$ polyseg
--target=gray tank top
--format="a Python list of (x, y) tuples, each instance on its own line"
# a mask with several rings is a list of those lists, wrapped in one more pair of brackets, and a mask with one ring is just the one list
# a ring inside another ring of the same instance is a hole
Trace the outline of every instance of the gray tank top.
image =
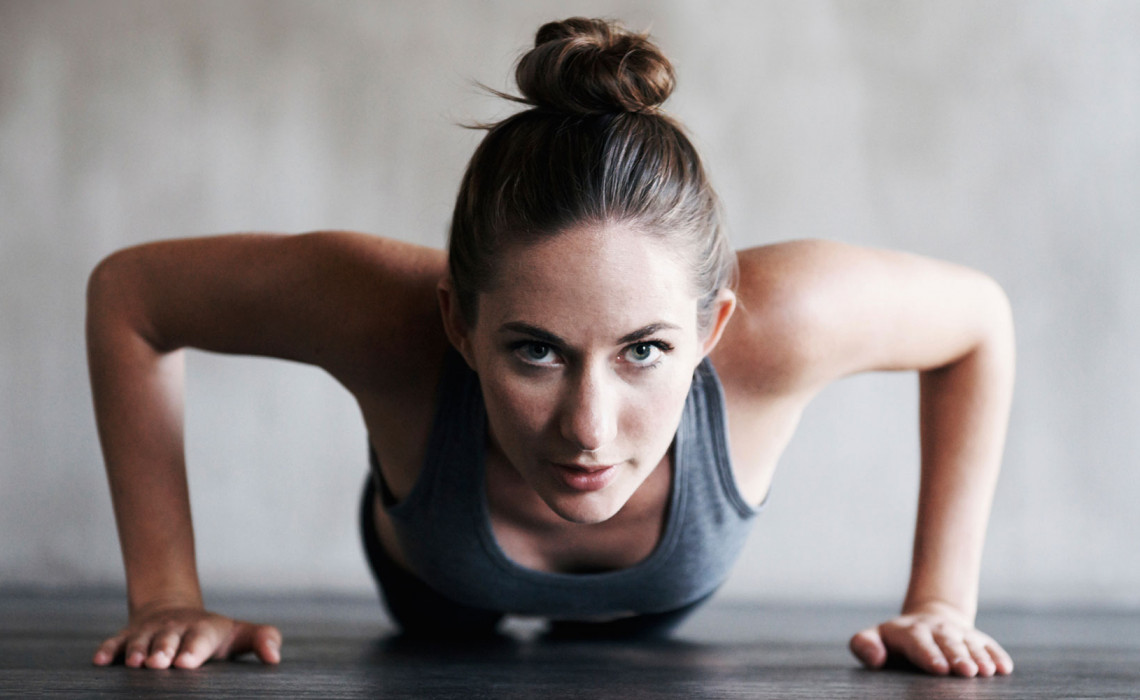
[(666, 521), (659, 543), (647, 558), (629, 568), (597, 573), (551, 573), (525, 568), (510, 560), (496, 542), (489, 517), (484, 482), (485, 452), (485, 407), (478, 378), (456, 351), (448, 350), (427, 455), (417, 482), (405, 500), (394, 504), (377, 468), (375, 478), (409, 566), (425, 583), (454, 602), (478, 608), (516, 614), (571, 619), (663, 612), (677, 609), (711, 594), (727, 577), (760, 508), (750, 506), (739, 493), (730, 464), (723, 393), (715, 371), (707, 358), (698, 366), (673, 444), (674, 465)]

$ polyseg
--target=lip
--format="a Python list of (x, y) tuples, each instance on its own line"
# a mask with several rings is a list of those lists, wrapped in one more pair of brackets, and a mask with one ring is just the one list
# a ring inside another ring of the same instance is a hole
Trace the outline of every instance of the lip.
[(561, 481), (570, 488), (577, 491), (588, 492), (596, 491), (604, 488), (612, 482), (617, 475), (616, 465), (592, 465), (588, 466), (573, 464), (552, 463), (555, 471)]

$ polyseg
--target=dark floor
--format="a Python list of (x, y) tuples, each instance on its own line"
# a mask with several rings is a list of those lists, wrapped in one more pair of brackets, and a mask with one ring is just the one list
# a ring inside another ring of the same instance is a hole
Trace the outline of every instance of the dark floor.
[(285, 636), (282, 665), (268, 668), (254, 662), (212, 663), (196, 671), (154, 671), (93, 667), (89, 660), (98, 642), (122, 624), (123, 606), (120, 597), (87, 593), (60, 595), (0, 592), (0, 697), (195, 696), (199, 697), (382, 698), (623, 698), (1033, 698), (1140, 698), (1140, 612), (1043, 613), (983, 611), (978, 624), (1004, 643), (1017, 664), (1014, 676), (986, 679), (933, 678), (902, 670), (871, 672), (860, 669), (844, 647), (850, 634), (878, 620), (887, 610), (741, 606), (713, 601), (682, 627), (675, 640), (667, 643), (559, 642), (540, 639), (537, 624), (512, 621), (503, 640), (471, 646), (424, 645), (392, 637), (375, 600), (352, 598), (226, 599), (211, 601), (216, 610), (278, 625)]

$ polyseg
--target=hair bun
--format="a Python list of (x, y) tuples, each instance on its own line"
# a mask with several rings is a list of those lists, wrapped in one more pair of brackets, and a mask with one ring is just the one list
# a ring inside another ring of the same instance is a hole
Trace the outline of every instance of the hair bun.
[(651, 111), (666, 100), (674, 89), (675, 77), (671, 64), (647, 35), (630, 32), (616, 22), (576, 17), (543, 25), (537, 32), (534, 48), (522, 57), (516, 71), (516, 79), (525, 103), (538, 107), (579, 114)]

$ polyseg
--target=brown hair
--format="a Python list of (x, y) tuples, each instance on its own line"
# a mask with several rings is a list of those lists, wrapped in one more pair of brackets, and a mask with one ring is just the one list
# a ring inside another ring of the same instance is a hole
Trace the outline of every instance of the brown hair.
[(692, 284), (700, 300), (698, 322), (702, 331), (708, 327), (716, 293), (735, 282), (736, 257), (721, 227), (717, 199), (704, 172), (698, 154), (678, 123), (657, 109), (672, 91), (676, 80), (671, 64), (645, 34), (631, 33), (612, 21), (573, 18), (543, 25), (536, 34), (535, 47), (520, 59), (515, 75), (522, 97), (498, 94), (531, 107), (488, 127), (488, 133), (471, 158), (460, 187), (449, 236), (449, 269), (460, 309), (468, 323), (476, 322), (478, 293), (491, 289), (496, 279), (496, 259), (510, 245), (539, 241), (582, 223), (625, 223), (670, 243), (692, 267)]

